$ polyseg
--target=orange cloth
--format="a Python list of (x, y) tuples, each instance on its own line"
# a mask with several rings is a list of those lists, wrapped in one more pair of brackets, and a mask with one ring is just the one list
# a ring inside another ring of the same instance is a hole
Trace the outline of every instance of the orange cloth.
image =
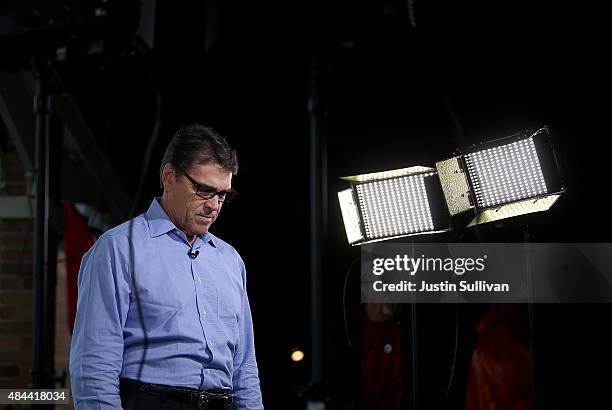
[(521, 317), (519, 307), (515, 305), (492, 305), (491, 310), (481, 321), (478, 327), (479, 338), (472, 356), (467, 391), (466, 410), (527, 410), (532, 409), (532, 399), (530, 379), (531, 370), (529, 349), (526, 342), (526, 333), (520, 326)]

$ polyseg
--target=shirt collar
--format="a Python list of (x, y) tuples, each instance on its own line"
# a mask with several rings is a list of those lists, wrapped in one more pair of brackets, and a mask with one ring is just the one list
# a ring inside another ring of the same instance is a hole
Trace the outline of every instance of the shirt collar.
[[(154, 197), (148, 209), (145, 214), (149, 229), (150, 237), (157, 237), (172, 231), (175, 230), (179, 231), (160, 204), (160, 197)], [(216, 248), (213, 238), (213, 234), (206, 232), (197, 236), (205, 243), (209, 243)]]

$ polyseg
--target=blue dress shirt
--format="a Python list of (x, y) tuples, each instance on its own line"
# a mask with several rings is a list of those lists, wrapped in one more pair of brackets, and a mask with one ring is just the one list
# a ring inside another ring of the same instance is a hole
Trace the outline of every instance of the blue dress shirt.
[[(147, 212), (104, 233), (82, 259), (78, 281), (78, 303), (70, 356), (70, 368), (73, 398), (77, 409), (120, 409), (119, 378), (139, 379), (143, 382), (203, 389), (232, 388), (236, 409), (263, 409), (255, 353), (251, 314), (246, 291), (245, 263), (233, 247), (209, 233), (198, 236), (191, 247), (186, 237), (171, 221), (156, 198), (152, 202)], [(197, 251), (199, 255), (192, 260), (187, 253)]]

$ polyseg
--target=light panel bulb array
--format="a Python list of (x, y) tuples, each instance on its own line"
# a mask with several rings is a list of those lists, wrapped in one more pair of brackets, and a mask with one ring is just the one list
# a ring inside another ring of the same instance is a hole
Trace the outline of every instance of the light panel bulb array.
[(364, 183), (356, 186), (358, 200), (361, 211), (366, 237), (372, 239), (410, 234), (434, 230), (434, 225), (430, 209), (424, 178), (435, 174), (433, 173), (424, 173), (420, 174)]
[(532, 137), (509, 144), (465, 155), (465, 160), (474, 191), (476, 201), (479, 207), (484, 208), (545, 194), (548, 192), (534, 142)]

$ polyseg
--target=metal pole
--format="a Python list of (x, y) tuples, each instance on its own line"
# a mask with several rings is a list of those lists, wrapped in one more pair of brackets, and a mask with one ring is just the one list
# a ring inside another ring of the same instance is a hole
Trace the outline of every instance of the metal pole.
[[(412, 291), (410, 294), (410, 307), (411, 347), (411, 369), (412, 373), (411, 375), (412, 393), (411, 397), (412, 401), (412, 410), (418, 410), (418, 334), (417, 307)], [(411, 248), (411, 257), (414, 258), (415, 251), (414, 246), (414, 241), (410, 240)]]
[(530, 356), (531, 383), (532, 395), (532, 404), (534, 410), (539, 408), (537, 397), (536, 384), (536, 360), (537, 356), (535, 332), (535, 324), (534, 326), (535, 316), (534, 287), (532, 279), (531, 262), (532, 255), (530, 241), (531, 243), (531, 237), (529, 232), (529, 228), (528, 224), (525, 228), (524, 243), (524, 249), (526, 257), (526, 279), (528, 290), (528, 301), (527, 305), (528, 309), (529, 338)]
[[(326, 177), (324, 122), (324, 114), (321, 103), (320, 88), (320, 57), (313, 57), (311, 71), (310, 95), (308, 102), (308, 108), (310, 116), (310, 136), (309, 140), (310, 152), (310, 181), (309, 185), (310, 197), (310, 270), (311, 312), (311, 372), (310, 389), (317, 396), (322, 383), (322, 299), (321, 295), (322, 291), (321, 281), (322, 273), (322, 252), (324, 236), (326, 189), (325, 181)], [(312, 394), (308, 404), (308, 409), (324, 409), (326, 405)]]
[(34, 102), (36, 153), (35, 169), (36, 181), (36, 221), (34, 281), (34, 357), (32, 375), (32, 383), (34, 388), (53, 388), (53, 376), (49, 374), (47, 367), (46, 348), (48, 340), (46, 319), (47, 315), (48, 276), (49, 218), (49, 160), (50, 98), (48, 90), (49, 86), (49, 62), (45, 61), (37, 67), (38, 73)]

